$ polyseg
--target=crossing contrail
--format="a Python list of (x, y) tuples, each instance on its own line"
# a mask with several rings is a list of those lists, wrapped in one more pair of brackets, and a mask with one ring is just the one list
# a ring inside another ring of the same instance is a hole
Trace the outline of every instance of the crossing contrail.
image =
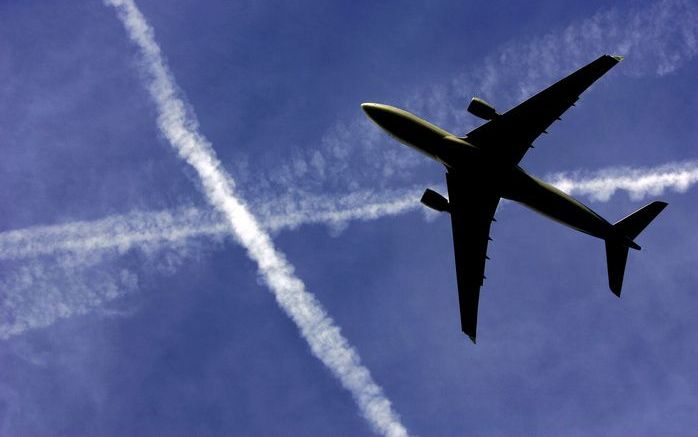
[(107, 0), (108, 4), (114, 6), (130, 38), (138, 47), (145, 65), (147, 86), (158, 112), (158, 126), (161, 132), (182, 158), (195, 169), (199, 177), (202, 190), (210, 204), (221, 213), (237, 241), (246, 249), (249, 256), (257, 263), (260, 275), (276, 297), (277, 302), (298, 327), (302, 336), (308, 343), (314, 355), (321, 360), (351, 393), (356, 401), (362, 414), (376, 431), (393, 436), (406, 435), (406, 431), (381, 388), (374, 381), (368, 369), (362, 365), (358, 354), (340, 332), (338, 327), (311, 293), (307, 291), (304, 284), (293, 272), (293, 268), (282, 253), (276, 249), (270, 237), (240, 198), (235, 195), (235, 185), (233, 180), (224, 170), (211, 145), (199, 131), (196, 119), (177, 92), (175, 81), (164, 60), (151, 28), (132, 0)]
[[(150, 251), (183, 244), (190, 238), (213, 238), (220, 239), (230, 236), (230, 229), (224, 217), (215, 211), (193, 208), (180, 208), (153, 212), (132, 212), (127, 214), (115, 215), (92, 221), (78, 221), (59, 225), (37, 226), (0, 233), (0, 260), (13, 260), (52, 255), (65, 252), (81, 254), (104, 250), (114, 250), (122, 253), (134, 248), (140, 248)], [(420, 205), (418, 201), (422, 187), (412, 189), (387, 191), (381, 193), (361, 192), (335, 197), (305, 194), (300, 201), (280, 199), (270, 201), (267, 206), (257, 206), (260, 225), (271, 232), (296, 228), (303, 225), (314, 224), (341, 225), (353, 220), (365, 221), (400, 214), (417, 209)]]
[[(53, 258), (19, 268), (11, 277), (0, 281), (0, 289), (7, 291), (0, 306), (0, 338), (7, 338), (31, 328), (47, 326), (58, 319), (91, 311), (137, 287), (137, 277), (126, 270), (106, 272), (96, 280), (85, 272), (94, 270), (93, 260), (85, 262), (96, 251), (112, 250), (118, 253), (137, 248), (148, 251), (186, 247), (188, 239), (197, 238), (221, 239), (231, 237), (231, 223), (220, 211), (190, 208), (178, 208), (159, 212), (134, 212), (93, 221), (50, 226), (39, 226), (0, 233), (0, 260), (15, 260), (49, 255)], [(453, 98), (462, 103), (464, 90), (479, 89), (487, 95), (497, 91), (497, 96), (525, 97), (539, 84), (581, 63), (592, 53), (606, 50), (610, 40), (616, 51), (631, 55), (639, 70), (632, 74), (655, 73), (661, 75), (676, 69), (696, 55), (696, 7), (689, 2), (669, 0), (640, 9), (627, 16), (621, 10), (610, 10), (556, 32), (523, 44), (510, 44), (491, 57), (472, 75), (452, 81), (452, 89), (429, 98), (420, 92), (407, 106), (414, 110), (436, 116), (437, 120), (461, 126), (464, 110), (459, 103), (454, 105)], [(274, 231), (315, 223), (335, 225), (354, 220), (370, 220), (412, 211), (419, 207), (421, 187), (387, 192), (362, 191), (339, 197), (302, 194), (293, 200), (281, 199), (253, 207), (263, 228)], [(650, 168), (614, 168), (591, 172), (562, 173), (550, 175), (547, 179), (564, 191), (587, 197), (594, 201), (606, 201), (617, 191), (627, 191), (634, 200), (668, 190), (683, 192), (698, 182), (698, 162), (682, 162)], [(165, 82), (149, 83), (172, 97), (174, 106), (183, 104), (176, 96), (175, 85), (161, 61), (147, 22), (131, 23), (135, 32), (144, 32), (156, 50), (149, 52), (139, 43), (145, 58), (162, 63), (161, 68), (150, 68), (152, 79), (165, 76)], [(180, 106), (175, 113), (191, 136), (208, 144), (197, 132), (195, 119)], [(357, 129), (342, 129), (344, 136), (329, 136), (334, 146), (347, 148), (347, 137), (357, 144)], [(303, 168), (318, 168), (323, 175), (325, 159), (310, 159)], [(142, 18), (131, 2), (110, 2), (123, 10), (126, 18), (130, 7)], [(545, 78), (535, 75), (544, 64)], [(521, 71), (529, 73), (521, 83)], [(369, 154), (373, 160), (377, 151), (372, 149)], [(79, 281), (84, 274), (86, 283)]]

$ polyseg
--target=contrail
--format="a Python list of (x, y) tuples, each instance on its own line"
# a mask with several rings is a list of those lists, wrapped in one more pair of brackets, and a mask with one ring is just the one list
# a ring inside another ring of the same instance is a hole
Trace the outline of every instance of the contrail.
[(627, 191), (633, 200), (639, 200), (649, 195), (658, 195), (670, 188), (677, 192), (684, 192), (698, 182), (698, 162), (693, 161), (670, 163), (658, 167), (650, 168), (639, 168), (619, 167), (600, 170), (593, 173), (587, 172), (559, 173), (550, 176), (551, 183), (569, 194), (580, 194), (588, 197), (596, 201), (608, 201), (615, 192), (619, 190)]
[[(193, 238), (222, 239), (230, 237), (230, 227), (218, 212), (193, 208), (180, 208), (156, 212), (134, 212), (89, 222), (77, 222), (51, 226), (40, 226), (0, 233), (0, 260), (32, 260), (4, 279), (0, 279), (0, 290), (6, 291), (0, 307), (0, 339), (6, 339), (30, 329), (48, 326), (58, 319), (91, 312), (137, 289), (138, 277), (134, 272), (110, 266), (103, 257), (122, 253), (135, 248), (161, 259), (160, 251), (171, 249), (177, 258), (185, 258)], [(421, 185), (407, 190), (380, 192), (358, 192), (338, 197), (299, 194), (300, 199), (279, 199), (266, 202), (257, 209), (261, 224), (270, 231), (295, 228), (302, 225), (317, 223), (335, 226), (354, 220), (366, 221), (413, 211), (420, 207), (418, 200), (423, 189)], [(698, 182), (698, 162), (687, 161), (650, 168), (609, 168), (591, 172), (554, 173), (545, 178), (564, 191), (605, 203), (618, 190), (627, 191), (633, 200), (659, 195), (666, 191), (685, 192)], [(50, 256), (49, 260), (34, 262), (31, 258)], [(96, 263), (101, 263), (100, 269), (94, 269)]]
[[(0, 306), (0, 339), (16, 335), (27, 329), (49, 325), (57, 319), (93, 310), (103, 303), (137, 286), (136, 277), (127, 271), (114, 272), (96, 280), (87, 269), (83, 255), (106, 249), (122, 252), (136, 247), (148, 251), (172, 247), (181, 250), (190, 238), (228, 238), (231, 226), (214, 211), (180, 208), (161, 212), (136, 212), (95, 221), (29, 228), (0, 233), (0, 259), (11, 260), (46, 255), (59, 256), (57, 264), (49, 259), (22, 269), (0, 283), (0, 290), (7, 291)], [(694, 58), (698, 50), (698, 9), (691, 2), (666, 0), (627, 13), (618, 9), (602, 11), (591, 17), (525, 43), (509, 43), (485, 60), (484, 65), (446, 84), (418, 91), (406, 106), (445, 125), (469, 126), (462, 102), (474, 92), (503, 105), (509, 104), (602, 51), (615, 51), (630, 55), (633, 61), (631, 75), (666, 74)], [(281, 200), (283, 214), (272, 214), (263, 205), (257, 208), (263, 226), (270, 231), (293, 228), (309, 223), (341, 224), (351, 220), (367, 220), (415, 210), (421, 188), (373, 196), (370, 192), (359, 192), (339, 199), (302, 195), (294, 201)], [(698, 162), (683, 162), (650, 169), (609, 169), (596, 172), (559, 173), (546, 178), (565, 191), (605, 202), (616, 190), (627, 190), (633, 200), (669, 189), (682, 192), (694, 185), (698, 176)], [(294, 186), (317, 173), (321, 179), (334, 170), (328, 167), (337, 153), (346, 155), (348, 142), (370, 148), (365, 153), (375, 165), (366, 167), (370, 172), (385, 178), (398, 171), (392, 163), (401, 161), (388, 149), (376, 149), (376, 138), (360, 123), (341, 123), (323, 139), (323, 151), (314, 150), (298, 164), (293, 158), (287, 171), (275, 171), (275, 175), (289, 175)], [(75, 261), (65, 262), (60, 259), (65, 252)], [(287, 185), (290, 180), (282, 179), (276, 185)], [(358, 166), (348, 166), (349, 171), (354, 172)], [(71, 266), (73, 262), (81, 263), (79, 268)], [(374, 180), (364, 176), (370, 186)], [(59, 286), (50, 278), (59, 278)], [(391, 153), (387, 159), (381, 153)]]
[[(38, 226), (0, 233), (0, 260), (11, 260), (51, 255), (63, 252), (78, 254), (104, 250), (114, 250), (122, 253), (137, 247), (150, 251), (170, 246), (177, 246), (185, 243), (187, 239), (203, 237), (221, 239), (230, 236), (230, 228), (224, 217), (214, 211), (194, 208), (181, 208), (154, 212), (133, 212), (121, 215), (115, 215), (93, 221), (78, 221), (60, 225)], [(270, 232), (291, 229), (310, 224), (323, 224), (339, 226), (352, 220), (366, 221), (404, 213), (419, 208), (418, 200), (423, 189), (419, 188), (388, 191), (378, 194), (370, 192), (360, 192), (338, 197), (303, 195), (300, 201), (285, 199), (273, 200), (256, 208), (260, 224)]]
[[(150, 252), (170, 246), (176, 247), (186, 243), (186, 239), (203, 238), (223, 239), (231, 234), (224, 217), (213, 211), (191, 208), (182, 208), (154, 212), (135, 212), (107, 217), (101, 220), (68, 223), (63, 225), (39, 226), (0, 233), (0, 260), (24, 259), (66, 252), (78, 254), (104, 250), (114, 250), (122, 253), (135, 247)], [(402, 190), (387, 190), (382, 192), (362, 191), (342, 196), (328, 196), (299, 193), (295, 198), (271, 199), (255, 207), (260, 224), (271, 232), (312, 224), (341, 225), (350, 221), (367, 221), (411, 212), (421, 207), (418, 200), (425, 186), (437, 186), (444, 192), (442, 184), (425, 184)], [(546, 177), (551, 183), (569, 194), (585, 196), (594, 201), (608, 201), (617, 190), (627, 191), (633, 200), (640, 200), (650, 195), (658, 195), (668, 190), (683, 193), (698, 182), (698, 161), (687, 161), (646, 168), (613, 167), (590, 172), (557, 172)]]
[(312, 294), (307, 291), (303, 282), (293, 274), (293, 268), (284, 257), (274, 246), (269, 235), (265, 232), (242, 200), (234, 195), (234, 181), (226, 174), (211, 145), (198, 131), (198, 126), (193, 114), (186, 111), (186, 104), (178, 95), (174, 80), (163, 59), (151, 28), (132, 0), (107, 0), (108, 4), (114, 6), (129, 36), (138, 47), (146, 66), (148, 90), (158, 110), (158, 125), (161, 132), (178, 152), (179, 156), (191, 165), (198, 173), (204, 194), (213, 207), (224, 216), (237, 241), (245, 247), (249, 256), (257, 263), (260, 275), (276, 297), (278, 303), (295, 323), (316, 357), (320, 359), (352, 394), (362, 414), (376, 431), (393, 436), (406, 435), (406, 431), (381, 389), (373, 380), (368, 369), (361, 365), (359, 355), (341, 334), (339, 329)]

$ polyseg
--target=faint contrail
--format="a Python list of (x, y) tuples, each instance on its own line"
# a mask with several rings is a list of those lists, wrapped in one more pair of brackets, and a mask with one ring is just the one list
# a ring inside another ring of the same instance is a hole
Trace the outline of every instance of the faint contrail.
[(45, 327), (51, 325), (59, 319), (90, 313), (106, 306), (109, 302), (132, 294), (138, 287), (138, 277), (136, 273), (120, 266), (116, 261), (116, 256), (101, 253), (88, 256), (73, 257), (69, 255), (56, 256), (48, 260), (33, 260), (23, 263), (0, 277), (0, 339), (6, 339), (21, 334), (27, 330)]
[(381, 389), (373, 380), (367, 368), (361, 365), (358, 354), (341, 334), (339, 329), (312, 294), (307, 291), (303, 282), (293, 274), (293, 268), (284, 257), (274, 246), (269, 235), (265, 232), (242, 200), (234, 195), (234, 181), (227, 175), (210, 144), (199, 132), (197, 123), (191, 111), (187, 112), (185, 103), (178, 95), (174, 80), (163, 59), (151, 28), (132, 0), (107, 0), (108, 4), (114, 6), (129, 36), (136, 44), (145, 63), (148, 89), (157, 108), (159, 129), (182, 158), (198, 172), (203, 191), (209, 201), (224, 217), (236, 240), (246, 248), (249, 256), (257, 263), (260, 275), (274, 294), (278, 303), (296, 324), (313, 352), (340, 380), (343, 386), (351, 392), (363, 415), (375, 430), (387, 435), (405, 435), (406, 431)]
[[(482, 121), (465, 111), (471, 96), (480, 96), (503, 111), (529, 97), (535, 92), (553, 83), (604, 53), (613, 53), (628, 56), (621, 69), (594, 86), (605, 87), (624, 76), (661, 76), (677, 70), (698, 57), (698, 3), (690, 0), (662, 0), (654, 2), (635, 2), (619, 7), (605, 8), (561, 27), (553, 26), (550, 31), (531, 38), (510, 40), (482, 59), (471, 59), (467, 67), (454, 77), (400, 92), (407, 97), (393, 103), (454, 133), (465, 133)], [(355, 116), (336, 121), (313, 147), (294, 148), (275, 164), (276, 170), (263, 175), (255, 174), (253, 182), (263, 181), (264, 190), (283, 192), (290, 186), (310, 190), (318, 186), (351, 184), (361, 189), (382, 186), (402, 180), (402, 175), (429, 164), (410, 149), (392, 146), (389, 137), (384, 135), (356, 108)], [(253, 183), (245, 188), (258, 194)]]
[[(133, 212), (88, 222), (74, 222), (61, 225), (39, 226), (0, 233), (0, 259), (19, 259), (68, 252), (76, 254), (108, 249), (123, 252), (133, 248), (140, 248), (149, 251), (185, 244), (187, 239), (203, 237), (212, 238), (224, 238), (230, 234), (229, 226), (219, 213), (193, 208), (182, 208), (155, 212)], [(343, 196), (327, 196), (299, 194), (297, 199), (274, 199), (256, 207), (260, 224), (269, 231), (292, 229), (309, 224), (340, 225), (353, 220), (366, 221), (405, 213), (420, 208), (419, 199), (424, 186), (420, 185), (409, 189), (378, 192), (362, 191)], [(589, 172), (567, 172), (550, 174), (546, 179), (562, 190), (574, 195), (581, 195), (596, 201), (608, 201), (617, 190), (627, 191), (633, 200), (639, 200), (649, 195), (658, 195), (667, 190), (683, 192), (698, 182), (698, 161), (687, 161), (648, 168), (615, 167)]]

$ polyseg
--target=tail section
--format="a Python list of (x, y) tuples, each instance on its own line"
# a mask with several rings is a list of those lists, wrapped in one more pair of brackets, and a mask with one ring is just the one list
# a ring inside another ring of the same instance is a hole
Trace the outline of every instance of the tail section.
[(667, 205), (665, 202), (655, 201), (640, 209), (613, 225), (614, 230), (611, 236), (606, 239), (606, 249), (609, 284), (610, 288), (614, 294), (620, 297), (629, 247), (640, 251), (640, 246), (633, 241), (647, 226)]

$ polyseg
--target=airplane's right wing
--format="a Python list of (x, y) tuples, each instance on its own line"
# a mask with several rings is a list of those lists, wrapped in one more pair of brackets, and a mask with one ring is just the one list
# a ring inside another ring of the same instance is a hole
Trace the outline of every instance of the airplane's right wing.
[(500, 198), (498, 194), (477, 181), (476, 172), (465, 171), (461, 173), (451, 171), (446, 175), (449, 197), (449, 207), (451, 216), (460, 311), (462, 331), (474, 342), (476, 341), (477, 318), (480, 289), (483, 283), (490, 226)]
[(524, 102), (497, 117), (467, 134), (466, 140), (478, 146), (489, 149), (496, 148), (497, 156), (506, 157), (509, 162), (518, 163), (537, 137), (544, 133), (551, 124), (560, 118), (563, 113), (577, 101), (580, 95), (598, 79), (619, 62), (623, 57), (604, 55), (530, 98)]

